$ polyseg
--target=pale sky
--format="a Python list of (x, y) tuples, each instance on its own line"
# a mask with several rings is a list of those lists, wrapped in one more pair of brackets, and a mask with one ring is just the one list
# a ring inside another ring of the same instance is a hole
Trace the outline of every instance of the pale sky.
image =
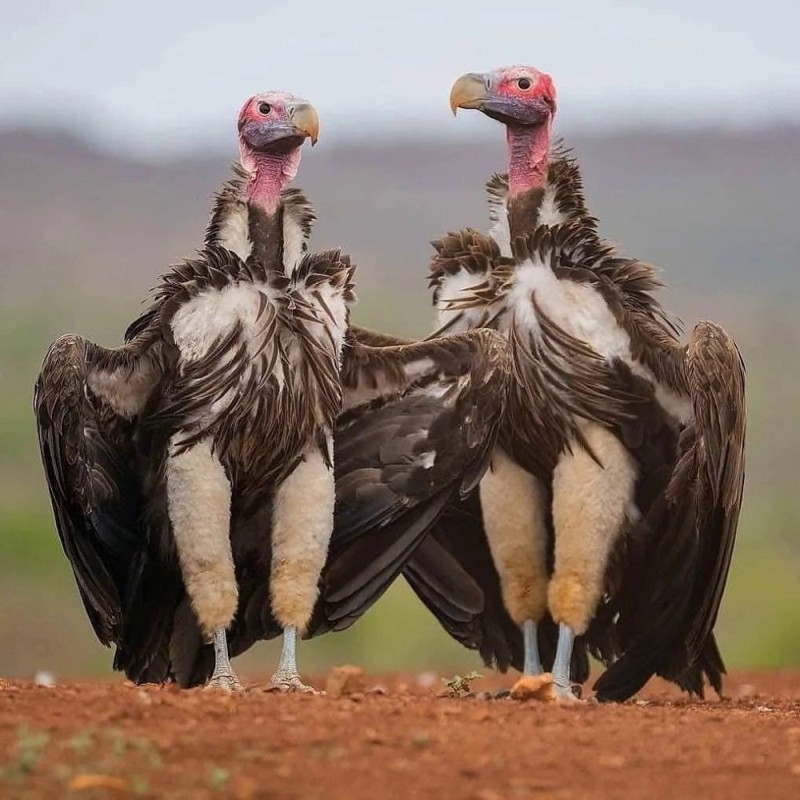
[(735, 125), (756, 125), (771, 119), (800, 120), (800, 4), (795, 0), (642, 0), (627, 2), (595, 0), (477, 0), (373, 2), (291, 0), (165, 0), (161, 2), (37, 1), (0, 0), (0, 124), (9, 125), (22, 118), (75, 128), (101, 138), (108, 147), (156, 152), (228, 142), (238, 108), (248, 95), (264, 89), (287, 89), (312, 101), (320, 113), (324, 135), (332, 140), (381, 132), (473, 136), (484, 121), (476, 114), (454, 124), (446, 104), (450, 85), (460, 73), (514, 63), (528, 63), (552, 74), (560, 94), (560, 127), (621, 126), (654, 122), (682, 125), (712, 120)]

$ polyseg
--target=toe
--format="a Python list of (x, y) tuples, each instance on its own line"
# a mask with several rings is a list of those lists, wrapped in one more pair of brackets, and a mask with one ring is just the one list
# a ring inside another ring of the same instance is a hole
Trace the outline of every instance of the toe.
[(556, 693), (556, 698), (558, 702), (568, 704), (583, 704), (587, 701), (582, 700), (579, 695), (575, 693), (572, 686), (562, 686), (557, 684), (555, 685)]
[(205, 688), (207, 690), (214, 690), (228, 692), (240, 692), (245, 691), (245, 687), (241, 684), (235, 675), (218, 675), (211, 678)]
[(272, 677), (272, 691), (289, 692), (311, 694), (319, 694), (319, 692), (312, 687), (304, 684), (298, 674), (294, 674), (282, 672), (277, 672)]

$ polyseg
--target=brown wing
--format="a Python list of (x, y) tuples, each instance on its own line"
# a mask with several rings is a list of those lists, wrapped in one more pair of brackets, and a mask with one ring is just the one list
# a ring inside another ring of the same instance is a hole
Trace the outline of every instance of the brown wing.
[[(403, 570), (403, 575), (418, 597), (451, 636), (465, 647), (478, 650), (484, 662), (505, 671), (511, 666), (522, 669), (523, 649), (521, 633), (508, 614), (503, 603), (499, 577), (493, 563), (483, 527), (477, 490), (463, 498), (457, 497), (447, 504), (433, 527), (417, 548)], [(403, 345), (409, 342), (388, 335), (353, 326), (351, 332), (358, 342), (375, 346)]]
[(669, 488), (670, 500), (677, 504), (683, 500), (686, 480), (695, 483), (698, 534), (701, 538), (700, 574), (693, 600), (697, 601), (687, 641), (690, 661), (699, 655), (715, 625), (730, 566), (742, 500), (745, 474), (745, 437), (746, 433), (745, 370), (741, 355), (734, 342), (720, 326), (702, 321), (695, 328), (688, 350), (688, 377), (694, 401), (695, 425), (697, 432), (694, 475), (675, 476)]
[(743, 492), (745, 465), (745, 370), (738, 348), (724, 330), (711, 322), (697, 324), (686, 350), (686, 378), (693, 403), (694, 419), (681, 434), (678, 457), (665, 496), (651, 509), (642, 531), (651, 538), (637, 559), (642, 569), (622, 606), (619, 623), (624, 655), (600, 677), (595, 687), (601, 700), (622, 700), (634, 694), (654, 672), (700, 694), (704, 675), (719, 692), (724, 666), (712, 636), (731, 561)]
[(351, 336), (343, 365), (344, 409), (335, 433), (335, 465), (337, 485), (335, 528), (321, 586), (321, 600), (310, 634), (348, 627), (381, 595), (403, 567), (449, 500), (470, 493), (484, 472), (502, 411), (509, 369), (505, 343), (497, 334), (484, 330), (394, 347), (368, 347)]
[(133, 420), (160, 377), (158, 362), (136, 343), (117, 350), (106, 350), (78, 336), (66, 335), (53, 342), (47, 353), (34, 390), (34, 409), (43, 464), (59, 537), (76, 579), (83, 603), (98, 638), (105, 644), (119, 641), (122, 621), (122, 605), (128, 567), (143, 536), (141, 525), (141, 488), (134, 461)]
[(355, 342), (372, 347), (394, 347), (413, 343), (413, 340), (405, 339), (366, 328), (362, 326), (350, 325), (350, 335)]
[(451, 636), (468, 649), (478, 650), (484, 663), (505, 672), (509, 666), (522, 670), (524, 654), (521, 630), (513, 621), (504, 606), (499, 578), (488, 545), (483, 525), (478, 491), (473, 491), (468, 497), (455, 499), (447, 506), (433, 528), (403, 570), (404, 576), (419, 598)]

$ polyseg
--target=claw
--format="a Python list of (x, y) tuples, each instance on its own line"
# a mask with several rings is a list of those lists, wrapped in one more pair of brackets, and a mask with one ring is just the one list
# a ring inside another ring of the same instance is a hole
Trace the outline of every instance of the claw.
[(553, 685), (555, 692), (555, 698), (557, 702), (568, 704), (577, 703), (585, 703), (586, 701), (582, 700), (580, 696), (581, 692), (581, 687), (577, 684), (573, 684), (566, 686), (555, 683)]
[(237, 692), (242, 692), (246, 691), (246, 687), (239, 681), (235, 674), (231, 673), (213, 675), (207, 684), (204, 688), (206, 690), (219, 690), (230, 693)]
[(286, 673), (278, 671), (271, 677), (272, 689), (285, 693), (321, 694), (317, 690), (308, 685), (304, 684), (297, 673)]
[(272, 691), (288, 692), (310, 694), (322, 694), (320, 692), (302, 682), (298, 673), (296, 661), (296, 640), (297, 632), (294, 627), (288, 626), (283, 630), (283, 645), (280, 659), (277, 670), (272, 677)]

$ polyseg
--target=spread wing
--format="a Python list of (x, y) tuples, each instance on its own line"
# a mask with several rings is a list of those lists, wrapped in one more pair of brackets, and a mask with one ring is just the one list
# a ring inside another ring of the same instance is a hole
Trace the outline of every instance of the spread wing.
[[(486, 665), (504, 672), (510, 667), (523, 671), (524, 651), (521, 630), (511, 618), (504, 604), (499, 577), (493, 561), (484, 529), (478, 492), (474, 491), (467, 498), (457, 498), (449, 503), (423, 542), (403, 570), (404, 576), (420, 599), (454, 639), (469, 649), (477, 650)], [(538, 630), (538, 641), (541, 659), (547, 668), (554, 662), (558, 637), (558, 628), (550, 617), (541, 620)], [(590, 676), (586, 640), (579, 636), (573, 649), (571, 679), (582, 684)]]
[[(465, 647), (478, 650), (484, 662), (505, 671), (510, 665), (521, 670), (524, 655), (521, 631), (508, 614), (503, 602), (499, 578), (492, 559), (483, 527), (478, 493), (473, 491), (465, 497), (457, 496), (446, 504), (441, 514), (403, 569), (403, 575), (419, 598), (451, 636)], [(353, 332), (361, 343), (387, 345), (404, 343), (385, 335), (354, 327)], [(545, 623), (542, 627), (543, 650), (554, 652), (557, 629), (551, 630)], [(576, 669), (575, 675), (589, 671), (587, 664)]]
[(484, 530), (478, 493), (474, 491), (467, 497), (450, 503), (404, 569), (404, 576), (419, 598), (451, 636), (465, 647), (478, 650), (484, 662), (505, 672), (510, 665), (521, 671), (524, 658), (521, 630), (513, 621), (504, 606), (499, 578), (493, 562)]
[(344, 407), (335, 436), (335, 465), (337, 485), (337, 509), (328, 562), (322, 576), (320, 602), (309, 632), (313, 635), (330, 629), (341, 630), (352, 624), (385, 590), (402, 569), (446, 504), (453, 498), (465, 496), (474, 488), (487, 466), (503, 407), (509, 371), (505, 342), (496, 333), (483, 330), (412, 344), (372, 347), (351, 336), (343, 364)]
[(70, 561), (87, 614), (101, 643), (119, 642), (122, 622), (122, 604), (128, 567), (140, 540), (141, 489), (134, 462), (133, 431), (135, 417), (160, 378), (160, 365), (153, 348), (147, 348), (140, 339), (118, 350), (106, 350), (76, 335), (63, 335), (48, 350), (34, 390), (34, 408), (41, 454), (59, 537), (66, 556)]
[(712, 636), (731, 561), (743, 491), (745, 468), (745, 369), (737, 346), (720, 326), (703, 321), (696, 326), (686, 350), (686, 380), (694, 409), (694, 419), (681, 433), (678, 458), (664, 497), (645, 521), (652, 540), (640, 557), (644, 568), (620, 613), (620, 626), (624, 655), (603, 674), (595, 686), (600, 699), (623, 700), (637, 691), (654, 672), (701, 694), (703, 672), (718, 692), (724, 667)]

